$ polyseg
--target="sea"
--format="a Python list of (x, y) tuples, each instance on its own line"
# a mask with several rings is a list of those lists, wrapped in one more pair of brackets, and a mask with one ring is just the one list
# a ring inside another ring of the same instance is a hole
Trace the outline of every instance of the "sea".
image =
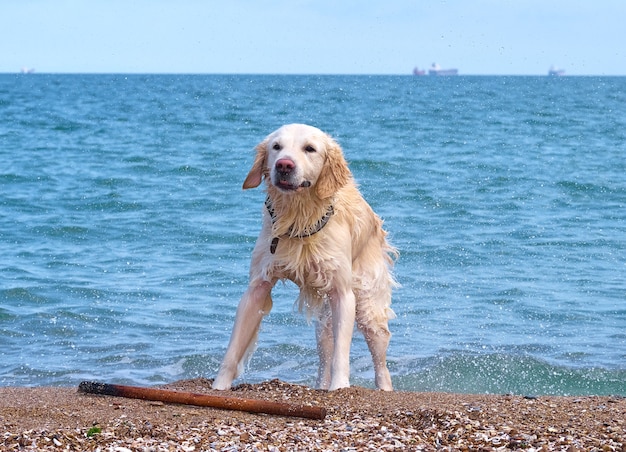
[[(215, 376), (228, 342), (236, 307), (247, 285), (249, 260), (260, 226), (264, 197), (263, 188), (243, 191), (241, 185), (253, 161), (255, 144), (283, 124), (297, 122), (315, 125), (338, 139), (365, 198), (384, 220), (391, 241), (401, 253), (394, 270), (401, 287), (394, 291), (389, 366), (396, 390), (539, 395), (626, 395), (626, 77), (468, 76), (442, 77), (343, 75), (250, 75), (0, 74), (0, 386), (73, 386), (84, 380), (151, 386), (186, 379)], [(276, 380), (314, 386), (317, 368), (314, 326), (293, 306), (298, 290), (291, 282), (274, 288), (274, 308), (263, 322), (256, 352), (236, 384)], [(351, 356), (351, 384), (373, 388), (372, 362), (361, 334), (355, 331)]]

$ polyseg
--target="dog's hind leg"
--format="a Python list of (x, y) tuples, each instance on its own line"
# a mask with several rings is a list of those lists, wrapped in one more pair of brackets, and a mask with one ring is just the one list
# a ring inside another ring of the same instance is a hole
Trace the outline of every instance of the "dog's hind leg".
[(382, 312), (378, 309), (364, 310), (363, 302), (357, 303), (357, 327), (363, 334), (371, 354), (374, 366), (376, 387), (381, 390), (392, 391), (393, 389), (392, 383), (386, 360), (387, 356), (387, 351), (391, 336), (388, 326), (388, 321), (389, 317), (393, 317), (393, 312), (388, 308), (383, 308)]
[(389, 371), (387, 367), (386, 358), (387, 350), (391, 335), (390, 330), (386, 327), (380, 327), (375, 329), (367, 327), (361, 329), (363, 333), (372, 357), (374, 367), (376, 388), (392, 392), (393, 388)]
[(225, 390), (230, 388), (234, 379), (243, 371), (244, 363), (254, 350), (261, 321), (266, 314), (270, 311), (272, 306), (271, 291), (273, 284), (267, 281), (257, 281), (251, 283), (241, 300), (238, 306), (233, 329), (228, 347), (217, 376), (212, 385), (213, 389)]

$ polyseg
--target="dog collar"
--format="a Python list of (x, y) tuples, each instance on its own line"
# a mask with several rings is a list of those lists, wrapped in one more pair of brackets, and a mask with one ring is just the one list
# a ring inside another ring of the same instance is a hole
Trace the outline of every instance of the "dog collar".
[[(315, 224), (302, 233), (293, 237), (302, 238), (310, 237), (323, 229), (328, 222), (330, 218), (335, 212), (332, 203), (328, 208), (323, 217)], [(271, 218), (272, 224), (275, 223), (277, 218), (272, 203), (270, 196), (268, 195), (265, 201), (265, 205)], [(279, 237), (273, 237), (270, 248), (271, 255), (275, 253), (279, 241)], [(291, 236), (293, 225), (289, 230), (287, 235)]]

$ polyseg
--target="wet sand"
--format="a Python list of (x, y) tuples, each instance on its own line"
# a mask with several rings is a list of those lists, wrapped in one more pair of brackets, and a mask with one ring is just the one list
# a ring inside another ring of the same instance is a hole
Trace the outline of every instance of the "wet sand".
[(260, 414), (80, 393), (74, 388), (44, 387), (0, 387), (0, 450), (170, 451), (233, 450), (285, 451), (302, 450), (506, 450), (626, 451), (626, 399), (622, 397), (526, 397), (515, 395), (480, 395), (403, 392), (388, 393), (357, 387), (331, 392), (321, 391), (275, 380), (253, 385), (244, 384), (226, 392), (210, 390), (210, 380), (196, 379), (177, 382), (161, 387), (167, 389), (323, 407), (328, 411), (323, 420)]

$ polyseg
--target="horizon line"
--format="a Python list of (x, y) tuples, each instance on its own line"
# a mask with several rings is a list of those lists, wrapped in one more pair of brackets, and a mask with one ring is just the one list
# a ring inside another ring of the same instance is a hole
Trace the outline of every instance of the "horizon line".
[(459, 73), (455, 75), (415, 75), (410, 72), (404, 73), (325, 73), (287, 72), (283, 73), (259, 72), (177, 72), (158, 71), (152, 72), (130, 71), (112, 72), (106, 71), (102, 72), (98, 71), (75, 71), (38, 71), (34, 69), (30, 69), (27, 71), (0, 71), (0, 75), (21, 75), (25, 76), (30, 75), (227, 75), (231, 76), (235, 75), (250, 76), (405, 76), (417, 78), (455, 78), (468, 76), (472, 77), (489, 76), (516, 77), (543, 77), (556, 78), (579, 77), (624, 77), (626, 74), (568, 74), (552, 75), (547, 73), (521, 74), (494, 73), (490, 74), (484, 73)]

